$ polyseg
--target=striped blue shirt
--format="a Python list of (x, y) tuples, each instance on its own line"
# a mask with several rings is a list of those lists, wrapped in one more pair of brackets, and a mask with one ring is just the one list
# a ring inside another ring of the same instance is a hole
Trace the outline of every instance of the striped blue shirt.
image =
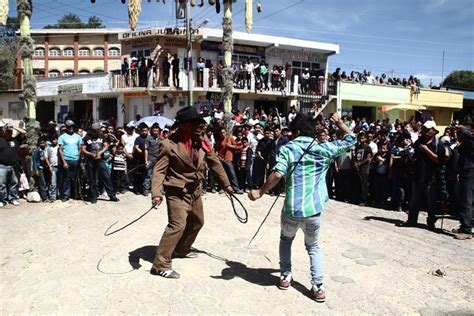
[[(315, 143), (307, 150), (312, 141), (312, 138), (303, 136), (297, 138), (281, 148), (277, 158), (277, 162), (273, 170), (284, 176), (286, 181), (286, 195), (282, 212), (286, 215), (301, 218), (315, 215), (324, 211), (324, 205), (329, 200), (326, 183), (326, 173), (335, 158), (351, 148), (356, 142), (356, 138), (355, 134), (348, 134), (341, 140), (323, 143)], [(306, 153), (301, 160), (291, 175), (288, 175), (305, 151)]]

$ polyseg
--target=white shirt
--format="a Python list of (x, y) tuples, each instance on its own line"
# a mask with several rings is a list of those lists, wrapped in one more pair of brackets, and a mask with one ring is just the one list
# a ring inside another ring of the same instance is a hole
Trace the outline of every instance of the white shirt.
[(224, 117), (224, 112), (220, 111), (222, 112), (215, 112), (214, 114), (214, 118), (217, 119), (223, 119)]
[(246, 71), (250, 74), (251, 73), (253, 72), (255, 67), (254, 68), (254, 64), (250, 62), (251, 63), (247, 63), (245, 66)]
[(371, 141), (369, 144), (370, 149), (371, 147), (372, 153), (373, 154), (374, 154), (378, 152), (378, 148), (376, 144), (374, 143), (376, 142)]
[(255, 135), (253, 131), (250, 131), (247, 137), (249, 142), (249, 145), (253, 152), (252, 157), (254, 158), (256, 154), (256, 148), (258, 144), (258, 141), (262, 139), (264, 136), (261, 134), (259, 134)]
[(296, 116), (296, 113), (289, 113), (288, 116), (288, 123), (291, 123)]
[(134, 143), (139, 134), (138, 134), (134, 132), (132, 135), (127, 134), (122, 135), (121, 139), (124, 145), (124, 147), (127, 153), (130, 155), (133, 153), (133, 149)]

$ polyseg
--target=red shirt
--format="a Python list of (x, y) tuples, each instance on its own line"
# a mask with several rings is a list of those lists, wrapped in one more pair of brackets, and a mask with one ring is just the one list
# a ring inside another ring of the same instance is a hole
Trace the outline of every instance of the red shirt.
[(215, 148), (218, 154), (218, 158), (221, 160), (228, 161), (233, 161), (233, 150), (226, 146), (226, 144), (236, 145), (236, 143), (232, 136), (228, 135), (225, 139), (219, 141), (215, 143)]

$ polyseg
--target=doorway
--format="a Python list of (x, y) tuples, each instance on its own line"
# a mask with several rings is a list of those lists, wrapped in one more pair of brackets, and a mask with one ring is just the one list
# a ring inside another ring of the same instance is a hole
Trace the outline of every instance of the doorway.
[(361, 119), (365, 117), (368, 121), (374, 119), (373, 115), (375, 107), (365, 106), (353, 106), (352, 111), (352, 118), (354, 119), (358, 118)]
[(99, 101), (99, 120), (107, 120), (112, 119), (110, 118), (116, 119), (117, 113), (117, 98), (101, 98)]
[(41, 126), (45, 126), (49, 123), (47, 122), (54, 120), (55, 102), (53, 101), (38, 101), (36, 105), (36, 117), (38, 121), (39, 121)]
[(91, 100), (75, 100), (77, 101), (72, 101), (73, 104), (72, 109), (73, 117), (77, 120), (74, 122), (79, 122), (79, 126), (80, 126), (87, 129), (91, 126), (93, 119), (93, 101)]

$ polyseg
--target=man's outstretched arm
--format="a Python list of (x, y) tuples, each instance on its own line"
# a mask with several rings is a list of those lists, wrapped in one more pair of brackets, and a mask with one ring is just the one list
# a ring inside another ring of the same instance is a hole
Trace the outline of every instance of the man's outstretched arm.
[(256, 190), (251, 190), (248, 194), (249, 199), (253, 201), (254, 201), (260, 198), (267, 192), (277, 185), (280, 181), (283, 175), (276, 171), (273, 171), (261, 188)]

